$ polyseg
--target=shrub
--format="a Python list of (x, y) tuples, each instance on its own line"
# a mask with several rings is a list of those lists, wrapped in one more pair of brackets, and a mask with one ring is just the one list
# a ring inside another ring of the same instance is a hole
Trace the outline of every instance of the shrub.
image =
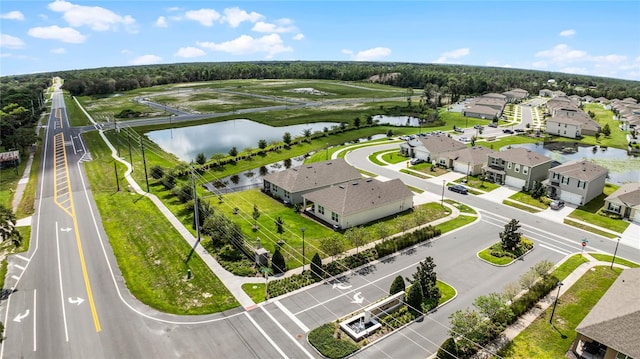
[(533, 286), (524, 294), (511, 303), (511, 308), (514, 314), (512, 322), (531, 308), (543, 297), (558, 285), (559, 280), (554, 276), (547, 276)]
[(391, 295), (396, 294), (396, 293), (405, 291), (406, 287), (405, 288), (405, 283), (403, 277), (399, 275), (395, 278), (390, 287), (390, 291), (389, 294)]
[(309, 343), (315, 347), (320, 353), (326, 357), (333, 359), (343, 358), (353, 353), (359, 349), (358, 345), (348, 338), (343, 339), (341, 338), (336, 338), (335, 332), (336, 332), (335, 326), (331, 323), (327, 323), (309, 332), (308, 337)]
[(436, 357), (439, 359), (455, 359), (459, 357), (459, 354), (456, 342), (452, 337), (445, 340), (438, 350)]
[(313, 257), (312, 258), (310, 266), (311, 272), (314, 278), (317, 280), (321, 279), (323, 276), (323, 267), (321, 259), (318, 253), (315, 253)]
[(410, 287), (406, 296), (406, 303), (408, 307), (409, 312), (415, 316), (421, 314), (423, 296), (421, 287), (416, 283)]
[(153, 178), (157, 180), (162, 178), (164, 175), (164, 170), (159, 165), (155, 165), (150, 168), (150, 174), (152, 177)]
[(274, 274), (280, 274), (286, 271), (286, 265), (285, 260), (282, 254), (281, 253), (279, 248), (276, 248), (275, 252), (273, 254), (271, 261), (271, 266)]

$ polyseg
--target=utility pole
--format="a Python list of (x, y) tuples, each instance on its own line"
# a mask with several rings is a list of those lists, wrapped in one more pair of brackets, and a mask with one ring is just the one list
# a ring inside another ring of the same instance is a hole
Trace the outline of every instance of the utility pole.
[(193, 193), (194, 203), (194, 217), (196, 230), (197, 234), (197, 238), (195, 246), (200, 242), (201, 238), (200, 232), (199, 217), (199, 205), (198, 201), (196, 184), (195, 175), (195, 171), (194, 167), (191, 168), (192, 176)]
[(133, 172), (134, 166), (133, 167), (132, 154), (132, 150), (131, 146), (130, 137), (127, 137), (128, 146), (129, 150), (129, 154), (131, 167), (131, 172)]
[(116, 180), (117, 187), (117, 191), (120, 191), (119, 182), (119, 180), (117, 168), (117, 164), (115, 160), (114, 161), (114, 168)]
[(117, 143), (117, 152), (119, 158), (120, 156), (120, 146), (119, 133), (117, 119), (114, 115), (115, 129), (115, 131)]
[(145, 176), (147, 191), (148, 193), (149, 191), (149, 185), (147, 171), (145, 154), (144, 149), (143, 137), (141, 135), (140, 137), (140, 142), (142, 153), (143, 164)]

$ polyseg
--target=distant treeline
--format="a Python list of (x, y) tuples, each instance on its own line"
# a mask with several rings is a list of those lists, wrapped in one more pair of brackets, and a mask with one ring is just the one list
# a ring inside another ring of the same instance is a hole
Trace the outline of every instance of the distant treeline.
[[(470, 96), (493, 92), (502, 92), (515, 88), (522, 88), (535, 95), (543, 88), (563, 91), (569, 95), (590, 95), (594, 97), (619, 98), (640, 97), (640, 82), (627, 80), (551, 72), (516, 69), (473, 66), (434, 64), (343, 62), (277, 62), (200, 63), (190, 63), (104, 68), (55, 72), (47, 76), (59, 76), (65, 79), (64, 88), (74, 95), (103, 95), (157, 85), (191, 82), (238, 79), (316, 79), (350, 81), (366, 81), (377, 75), (378, 81), (385, 84), (417, 90), (426, 89), (431, 92), (437, 92), (442, 96), (448, 96), (455, 101), (462, 96)], [(556, 80), (552, 85), (547, 81), (551, 79)]]

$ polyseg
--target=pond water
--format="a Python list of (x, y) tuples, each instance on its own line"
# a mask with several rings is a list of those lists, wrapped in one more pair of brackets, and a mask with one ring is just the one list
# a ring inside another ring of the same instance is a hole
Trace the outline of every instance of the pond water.
[(372, 117), (374, 121), (379, 121), (380, 124), (387, 124), (397, 126), (410, 126), (417, 127), (420, 125), (418, 117), (404, 116), (395, 116), (377, 115)]
[[(512, 147), (523, 147), (551, 158), (553, 160), (562, 163), (574, 160), (588, 159), (599, 165), (609, 169), (609, 178), (607, 182), (619, 185), (630, 182), (640, 182), (640, 158), (631, 156), (624, 150), (613, 148), (608, 148), (604, 150), (598, 148), (594, 151), (594, 146), (581, 147), (577, 147), (577, 152), (573, 153), (566, 153), (562, 151), (545, 147), (540, 143), (534, 144), (524, 144), (512, 145)], [(569, 148), (572, 145), (568, 144)]]
[(331, 122), (320, 122), (279, 127), (273, 127), (245, 119), (238, 119), (222, 122), (186, 127), (147, 132), (146, 135), (166, 152), (173, 154), (183, 161), (190, 162), (201, 152), (208, 158), (215, 153), (222, 153), (227, 154), (232, 147), (236, 147), (239, 152), (247, 148), (257, 148), (259, 139), (263, 139), (268, 142), (275, 141), (281, 141), (285, 132), (289, 132), (294, 137), (302, 136), (304, 130), (309, 129), (313, 132), (322, 131), (325, 127), (329, 128), (340, 124)]

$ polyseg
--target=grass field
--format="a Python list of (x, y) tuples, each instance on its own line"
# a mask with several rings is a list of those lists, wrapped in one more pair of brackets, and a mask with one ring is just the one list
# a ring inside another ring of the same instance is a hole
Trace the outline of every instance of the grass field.
[(520, 191), (516, 193), (509, 197), (511, 199), (515, 201), (521, 202), (538, 208), (542, 210), (544, 210), (548, 208), (548, 206), (537, 199), (535, 199), (528, 193)]
[[(615, 259), (615, 263), (618, 264), (626, 266), (632, 268), (636, 268), (640, 267), (640, 264), (621, 258), (617, 257)], [(605, 254), (595, 253), (588, 253), (597, 260), (611, 263), (613, 256)]]
[(541, 210), (524, 205), (520, 203), (508, 200), (503, 200), (502, 204), (503, 204), (526, 211), (530, 213), (537, 213), (541, 211)]
[(477, 176), (468, 176), (468, 182), (466, 177), (461, 178), (455, 181), (457, 183), (463, 183), (467, 187), (473, 188), (481, 190), (485, 192), (489, 192), (495, 189), (500, 187), (499, 185), (491, 182), (483, 181)]
[(577, 208), (572, 212), (570, 213), (569, 218), (572, 218), (584, 221), (594, 225), (612, 230), (619, 233), (624, 232), (629, 225), (629, 223), (620, 219), (615, 219), (600, 215), (598, 212), (603, 208), (605, 203), (604, 199), (620, 187), (618, 186), (610, 184), (606, 184), (603, 193), (585, 205)]
[(551, 273), (561, 281), (563, 280), (576, 269), (581, 265), (590, 261), (584, 257), (580, 254), (576, 254), (570, 257)]
[[(28, 182), (25, 186), (21, 201), (18, 205), (16, 212), (16, 218), (23, 218), (31, 215), (34, 213), (35, 207), (34, 209), (38, 174), (40, 170), (43, 143), (39, 139), (36, 149), (33, 160)], [(39, 130), (39, 134), (43, 134), (43, 130)]]
[(563, 358), (570, 347), (576, 336), (575, 329), (615, 280), (620, 273), (620, 269), (611, 270), (607, 267), (596, 267), (594, 271), (589, 271), (585, 274), (566, 292), (559, 298), (553, 320), (553, 325), (548, 324), (552, 309), (551, 306), (528, 327), (524, 330), (508, 345), (500, 353), (501, 357), (516, 358), (531, 358), (550, 359)]
[(68, 93), (64, 93), (63, 97), (65, 102), (66, 110), (70, 126), (82, 126), (91, 124), (89, 120), (81, 109)]
[(436, 226), (436, 227), (440, 229), (443, 234), (471, 223), (478, 219), (478, 217), (472, 216), (458, 216), (458, 217)]

